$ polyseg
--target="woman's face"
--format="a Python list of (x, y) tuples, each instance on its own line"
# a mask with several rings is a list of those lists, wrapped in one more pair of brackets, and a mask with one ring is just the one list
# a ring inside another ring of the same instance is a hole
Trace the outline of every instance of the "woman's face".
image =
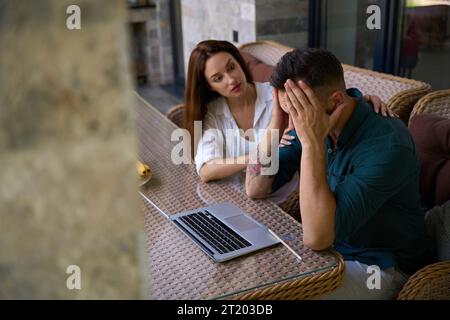
[(239, 97), (244, 94), (247, 82), (245, 75), (240, 65), (234, 58), (232, 55), (226, 52), (220, 52), (207, 59), (205, 66), (205, 70), (204, 75), (211, 90), (216, 92), (225, 97)]

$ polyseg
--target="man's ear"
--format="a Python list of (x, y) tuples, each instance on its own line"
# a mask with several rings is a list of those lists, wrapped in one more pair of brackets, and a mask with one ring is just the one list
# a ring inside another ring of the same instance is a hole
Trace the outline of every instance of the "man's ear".
[(330, 114), (334, 112), (334, 111), (337, 107), (345, 102), (345, 96), (343, 92), (341, 91), (335, 91), (329, 96), (326, 109), (327, 114)]
[(343, 92), (341, 91), (335, 91), (330, 97), (332, 107), (333, 105), (333, 110), (335, 109), (342, 104), (345, 103), (345, 96)]

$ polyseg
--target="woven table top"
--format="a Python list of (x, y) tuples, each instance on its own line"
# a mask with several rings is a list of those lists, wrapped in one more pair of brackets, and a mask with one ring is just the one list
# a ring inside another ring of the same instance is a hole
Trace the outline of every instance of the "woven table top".
[[(139, 149), (141, 160), (150, 165), (153, 175), (152, 180), (140, 189), (153, 203), (145, 202), (144, 211), (145, 218), (146, 250), (148, 257), (148, 269), (152, 298), (157, 299), (212, 299), (233, 298), (273, 286), (315, 275), (330, 272), (339, 266), (340, 261), (332, 251), (315, 252), (303, 246), (301, 225), (269, 200), (250, 200), (243, 191), (242, 182), (234, 178), (212, 183), (202, 183), (198, 177), (193, 164), (174, 164), (171, 159), (172, 150), (180, 141), (171, 141), (171, 135), (176, 126), (136, 94), (136, 108)], [(258, 221), (270, 228), (303, 257), (301, 262), (282, 244), (222, 263), (215, 263), (160, 212), (170, 215), (177, 212), (220, 202), (232, 202)]]

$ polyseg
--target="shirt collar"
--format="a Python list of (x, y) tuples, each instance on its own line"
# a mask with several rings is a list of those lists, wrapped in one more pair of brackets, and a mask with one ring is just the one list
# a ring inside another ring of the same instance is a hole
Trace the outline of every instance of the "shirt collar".
[(213, 100), (212, 106), (208, 107), (208, 108), (210, 112), (212, 112), (216, 115), (223, 115), (228, 118), (232, 118), (232, 116), (225, 98), (221, 96)]
[(357, 99), (357, 104), (351, 116), (339, 136), (337, 143), (337, 147), (340, 148), (347, 144), (352, 137), (353, 137), (355, 133), (360, 127), (367, 117), (372, 109), (370, 107), (364, 99), (362, 93), (358, 89), (354, 88), (347, 89), (347, 94), (352, 97)]
[[(255, 110), (254, 121), (253, 126), (255, 127), (256, 123), (257, 123), (266, 107), (266, 105), (272, 103), (272, 97), (271, 90), (265, 90), (264, 86), (269, 84), (254, 82), (256, 90), (257, 98), (255, 104)], [(220, 96), (215, 102), (214, 110), (216, 115), (224, 115), (227, 119), (232, 119), (233, 117), (230, 110), (225, 98)]]

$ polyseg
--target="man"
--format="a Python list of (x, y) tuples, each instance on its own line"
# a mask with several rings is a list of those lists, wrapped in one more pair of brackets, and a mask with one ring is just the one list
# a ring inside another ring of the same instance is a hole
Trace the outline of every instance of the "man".
[[(346, 271), (344, 277), (344, 285), (323, 298), (389, 299), (394, 298), (406, 279), (405, 273), (410, 274), (429, 262), (429, 249), (424, 222), (424, 215), (420, 208), (419, 187), (419, 167), (416, 149), (407, 129), (399, 119), (382, 117), (373, 112), (357, 89), (346, 90), (342, 66), (336, 57), (327, 51), (318, 48), (288, 52), (276, 66), (271, 81), (273, 87), (274, 103), (271, 122), (247, 169), (246, 180), (246, 192), (252, 198), (263, 198), (276, 190), (289, 180), (295, 172), (300, 171), (299, 194), (304, 244), (314, 250), (323, 250), (333, 246), (346, 259)], [(271, 156), (271, 129), (282, 131), (289, 126), (295, 128), (296, 138), (289, 147), (279, 148), (279, 171), (271, 176), (260, 174), (264, 168), (264, 159)], [(371, 290), (367, 285), (369, 266), (377, 265), (381, 270), (381, 287)]]

